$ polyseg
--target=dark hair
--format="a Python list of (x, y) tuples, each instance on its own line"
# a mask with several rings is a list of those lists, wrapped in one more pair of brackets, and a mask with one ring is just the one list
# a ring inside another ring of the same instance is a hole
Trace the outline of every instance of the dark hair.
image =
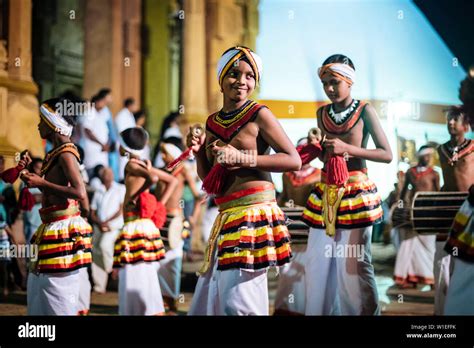
[(146, 115), (144, 110), (140, 110), (138, 111), (133, 114), (135, 121), (138, 121), (139, 118), (147, 116)]
[(420, 152), (425, 149), (429, 149), (433, 147), (429, 145), (422, 145), (418, 150), (418, 152)]
[(463, 106), (459, 106), (453, 105), (443, 111), (447, 112), (447, 116), (451, 115), (454, 116), (458, 116), (456, 117), (462, 116), (463, 119), (462, 122), (465, 125), (469, 125), (469, 118), (467, 117), (466, 116), (465, 110)]
[(100, 171), (104, 168), (105, 168), (102, 164), (98, 164), (100, 165), (97, 165), (93, 168), (92, 177), (100, 177)]
[(97, 94), (98, 99), (100, 100), (104, 98), (111, 93), (111, 89), (109, 88), (103, 88), (99, 90)]
[(177, 119), (180, 115), (180, 113), (176, 111), (173, 111), (168, 114), (163, 120), (161, 126), (159, 139), (157, 142), (155, 147), (153, 151), (153, 157), (157, 157), (156, 156), (160, 150), (160, 145), (164, 140), (164, 135), (167, 129), (170, 128), (171, 123), (176, 121)]
[[(42, 102), (41, 104), (45, 104), (51, 109), (56, 112), (57, 110), (57, 105), (60, 104), (67, 103), (65, 104), (72, 103), (72, 101), (66, 98), (53, 98)], [(60, 116), (65, 119), (68, 124), (74, 127), (76, 125), (77, 121), (77, 115), (62, 115)]]
[(80, 103), (85, 101), (71, 89), (69, 89), (60, 94), (59, 98), (61, 98), (69, 100), (75, 103)]
[(43, 161), (42, 159), (37, 157), (33, 157), (31, 163), (29, 165), (28, 169), (29, 171), (33, 171), (33, 168), (36, 163), (42, 163)]
[(172, 111), (174, 112), (171, 112), (164, 118), (161, 126), (160, 135), (160, 139), (163, 139), (164, 134), (168, 128), (170, 128), (171, 123), (176, 121), (180, 114), (176, 111)]
[(141, 127), (134, 127), (126, 129), (120, 133), (120, 135), (127, 146), (134, 150), (141, 150), (145, 147), (148, 140), (148, 135), (146, 131)]
[(125, 99), (124, 103), (124, 107), (126, 107), (126, 108), (135, 103), (135, 100), (132, 98), (128, 98), (126, 99)]
[(174, 137), (175, 136), (171, 136), (166, 138), (161, 142), (166, 143), (168, 143), (176, 146), (182, 151), (186, 150), (185, 149), (182, 138)]
[(322, 65), (325, 65), (333, 63), (339, 63), (346, 64), (353, 68), (355, 71), (355, 67), (351, 59), (348, 57), (342, 54), (336, 54), (332, 55), (325, 60)]

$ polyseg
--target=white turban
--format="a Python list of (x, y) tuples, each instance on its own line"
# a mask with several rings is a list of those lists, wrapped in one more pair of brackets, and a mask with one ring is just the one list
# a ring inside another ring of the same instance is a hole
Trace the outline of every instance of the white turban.
[(182, 152), (178, 147), (173, 144), (167, 143), (163, 143), (162, 148), (164, 151), (165, 152), (173, 158), (173, 160), (179, 157), (182, 153)]
[(127, 152), (136, 156), (140, 157), (140, 158), (144, 156), (145, 152), (146, 143), (148, 143), (149, 137), (149, 136), (148, 132), (144, 129), (140, 127), (131, 127), (134, 128), (141, 128), (143, 131), (146, 139), (144, 148), (138, 149), (134, 149), (129, 146), (123, 136), (123, 133), (127, 131), (128, 129), (123, 131), (120, 135), (119, 138), (119, 143), (122, 148)]
[(218, 62), (217, 67), (217, 76), (220, 86), (224, 77), (227, 73), (232, 67), (237, 60), (247, 58), (254, 73), (256, 82), (259, 81), (262, 73), (263, 67), (261, 58), (255, 53), (248, 48), (242, 47), (237, 46), (224, 53)]
[(40, 114), (42, 118), (54, 131), (59, 133), (65, 136), (71, 136), (73, 130), (73, 126), (68, 123), (62, 116), (50, 109), (50, 107), (46, 104), (42, 104), (40, 108)]
[(323, 66), (318, 69), (318, 74), (321, 79), (325, 72), (329, 72), (334, 75), (344, 80), (351, 86), (355, 81), (356, 76), (355, 71), (350, 65), (341, 63), (331, 63)]
[(434, 152), (433, 148), (428, 146), (428, 147), (421, 148), (417, 153), (417, 156), (420, 157), (425, 155), (429, 155), (434, 154)]

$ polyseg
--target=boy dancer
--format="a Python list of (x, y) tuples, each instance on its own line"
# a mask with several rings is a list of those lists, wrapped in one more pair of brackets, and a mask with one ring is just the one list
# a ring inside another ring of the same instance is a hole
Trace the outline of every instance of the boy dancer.
[(89, 206), (86, 191), (79, 169), (79, 155), (76, 147), (69, 141), (75, 124), (74, 116), (59, 115), (56, 111), (56, 104), (63, 102), (58, 99), (52, 99), (43, 103), (40, 107), (40, 122), (38, 127), (41, 138), (49, 140), (55, 147), (46, 155), (40, 175), (28, 172), (21, 175), (21, 179), (30, 187), (36, 187), (42, 190), (43, 194), (42, 208), (40, 212), (42, 223), (32, 238), (31, 244), (38, 247), (37, 261), (31, 263), (31, 269), (28, 279), (27, 293), (28, 315), (75, 315), (83, 309), (80, 304), (80, 298), (81, 278), (86, 266), (91, 263), (91, 227), (81, 216), (88, 216)]
[[(200, 138), (189, 132), (186, 145), (191, 146), (196, 157), (199, 176), (204, 179), (203, 184), (208, 193), (217, 195), (215, 200), (220, 211), (212, 230), (204, 262), (196, 288), (189, 313), (195, 315), (268, 315), (267, 268), (274, 266), (282, 266), (288, 262), (291, 256), (288, 231), (285, 222), (285, 217), (275, 200), (275, 193), (269, 172), (299, 170), (301, 165), (298, 154), (278, 122), (269, 109), (248, 99), (260, 78), (262, 70), (261, 59), (247, 47), (235, 47), (225, 51), (218, 63), (217, 75), (223, 96), (223, 109), (207, 117), (206, 132)], [(269, 155), (270, 148), (274, 149), (277, 154)]]
[[(474, 141), (465, 138), (465, 134), (469, 129), (469, 125), (468, 118), (460, 107), (452, 107), (448, 110), (447, 117), (447, 122), (448, 130), (451, 139), (438, 147), (438, 151), (444, 180), (444, 184), (441, 191), (454, 192), (452, 191), (466, 192), (473, 183), (474, 173)], [(434, 267), (435, 281), (435, 314), (439, 315), (443, 314), (446, 294), (448, 290), (450, 275), (452, 268), (451, 261), (451, 257), (443, 250), (444, 242), (438, 242), (435, 257)]]
[(123, 206), (123, 214), (125, 223), (115, 243), (114, 254), (114, 266), (114, 275), (119, 277), (119, 315), (159, 315), (164, 313), (164, 307), (157, 272), (160, 260), (164, 257), (165, 253), (159, 230), (154, 221), (159, 209), (158, 203), (153, 195), (149, 193), (149, 187), (161, 180), (168, 184), (161, 201), (166, 204), (176, 186), (176, 179), (162, 171), (152, 168), (150, 162), (141, 160), (144, 148), (148, 141), (148, 134), (142, 127), (135, 127), (124, 130), (120, 135), (120, 149), (122, 157), (127, 155), (130, 159), (125, 168), (125, 181), (126, 191)]
[[(433, 268), (436, 240), (436, 235), (421, 235), (414, 233), (411, 228), (405, 230), (407, 234), (401, 244), (397, 254), (394, 276), (396, 284), (402, 287), (415, 287), (419, 284), (426, 284), (434, 286), (434, 279)], [(408, 170), (405, 177), (405, 181), (400, 198), (409, 207), (416, 192), (428, 192), (439, 191), (439, 175), (430, 164), (432, 156), (434, 152), (432, 148), (428, 146), (421, 146), (418, 152), (419, 163)], [(410, 185), (412, 188), (411, 192), (407, 192)]]
[[(379, 313), (378, 300), (370, 249), (372, 225), (381, 221), (382, 215), (381, 200), (375, 185), (367, 176), (366, 160), (388, 163), (392, 160), (391, 150), (374, 108), (366, 103), (352, 98), (351, 87), (355, 80), (355, 69), (351, 59), (342, 55), (333, 55), (327, 59), (318, 72), (326, 94), (333, 103), (318, 109), (317, 114), (318, 125), (326, 139), (322, 142), (323, 150), (320, 157), (325, 164), (323, 170), (321, 183), (316, 184), (308, 201), (302, 218), (311, 228), (308, 241), (305, 272), (306, 278), (306, 314), (315, 315), (332, 314), (355, 315), (373, 315)], [(337, 174), (329, 163), (336, 163), (348, 172), (346, 177)], [(373, 138), (376, 148), (372, 150), (366, 148), (369, 135)]]
[[(454, 268), (450, 286), (447, 295), (445, 308), (445, 314), (452, 315), (474, 314), (474, 308), (472, 298), (472, 289), (474, 285), (474, 226), (473, 222), (474, 200), (474, 184), (469, 187), (469, 194), (468, 198), (461, 208), (456, 217), (449, 237), (446, 245), (445, 250), (455, 256), (459, 256), (454, 258)], [(461, 84), (460, 93), (460, 98), (463, 103), (463, 107), (464, 116), (469, 122), (472, 130), (474, 127), (474, 66), (471, 66), (468, 75)]]

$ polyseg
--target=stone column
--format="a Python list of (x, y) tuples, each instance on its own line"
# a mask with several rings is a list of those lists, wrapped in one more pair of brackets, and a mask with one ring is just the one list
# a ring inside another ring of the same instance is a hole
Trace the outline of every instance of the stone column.
[(84, 26), (85, 30), (84, 77), (83, 96), (88, 99), (101, 88), (108, 87), (112, 89), (113, 101), (110, 109), (114, 115), (121, 109), (124, 98), (133, 97), (141, 106), (141, 81), (142, 77), (141, 66), (141, 35), (140, 31), (141, 21), (141, 0), (86, 0)]
[(122, 63), (123, 68), (122, 79), (122, 94), (123, 98), (132, 97), (137, 101), (139, 107), (141, 104), (141, 100), (142, 64), (141, 41), (141, 29), (142, 15), (141, 0), (125, 0), (123, 3), (123, 21), (124, 25), (123, 32), (123, 36), (124, 40), (123, 45), (123, 50), (124, 60)]
[[(31, 0), (9, 1), (9, 12), (8, 53), (4, 43), (0, 44), (0, 54), (1, 58), (0, 75), (0, 152), (9, 155), (7, 165), (13, 164), (14, 154), (28, 148), (34, 156), (44, 156), (42, 142), (37, 131), (38, 117), (38, 101), (36, 97), (38, 89), (31, 76), (32, 67), (31, 48), (31, 31), (32, 5)], [(6, 59), (8, 63), (8, 70), (4, 66)]]
[(9, 29), (8, 48), (10, 59), (8, 69), (10, 78), (18, 80), (28, 81), (32, 81), (31, 36), (32, 8), (31, 0), (17, 0), (9, 2)]
[(256, 38), (258, 31), (258, 0), (207, 0), (206, 43), (207, 41), (207, 74), (208, 90), (207, 94), (208, 98), (208, 107), (211, 112), (216, 111), (222, 107), (222, 95), (217, 81), (216, 72), (217, 63), (224, 51), (233, 46), (239, 45), (243, 45), (255, 50)]
[(183, 48), (182, 77), (181, 92), (181, 109), (184, 115), (183, 122), (183, 129), (188, 124), (199, 122), (203, 123), (208, 115), (207, 100), (206, 57), (205, 1), (201, 0), (183, 0), (184, 17)]

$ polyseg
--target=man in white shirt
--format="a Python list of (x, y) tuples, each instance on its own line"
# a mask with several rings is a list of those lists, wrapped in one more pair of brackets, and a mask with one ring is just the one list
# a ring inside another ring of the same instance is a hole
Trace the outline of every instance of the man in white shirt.
[(114, 247), (115, 241), (123, 225), (123, 218), (122, 211), (125, 194), (125, 186), (114, 181), (113, 171), (109, 168), (104, 168), (101, 174), (101, 180), (104, 186), (96, 191), (91, 203), (91, 219), (94, 229), (92, 259), (93, 257), (92, 270), (92, 276), (94, 283), (94, 292), (105, 293), (108, 279), (108, 274), (112, 272)]
[[(134, 98), (127, 98), (124, 102), (124, 108), (119, 111), (115, 118), (115, 123), (118, 134), (119, 134), (126, 129), (135, 127), (136, 123), (135, 118), (133, 113), (136, 111), (136, 104)], [(120, 156), (119, 171), (119, 180), (124, 180), (124, 172), (125, 166), (129, 160), (124, 156)]]
[(126, 129), (135, 127), (136, 125), (135, 119), (133, 113), (136, 112), (136, 104), (134, 98), (127, 98), (124, 102), (124, 107), (120, 110), (116, 116), (115, 121), (116, 127), (119, 134)]
[(87, 114), (84, 120), (83, 125), (85, 135), (84, 148), (85, 155), (84, 158), (84, 164), (89, 175), (90, 175), (94, 167), (100, 164), (106, 167), (109, 167), (108, 152), (110, 148), (109, 139), (109, 130), (107, 124), (107, 120), (108, 116), (105, 108), (106, 104), (106, 98), (99, 96), (94, 96), (91, 100), (93, 104), (88, 115)]

